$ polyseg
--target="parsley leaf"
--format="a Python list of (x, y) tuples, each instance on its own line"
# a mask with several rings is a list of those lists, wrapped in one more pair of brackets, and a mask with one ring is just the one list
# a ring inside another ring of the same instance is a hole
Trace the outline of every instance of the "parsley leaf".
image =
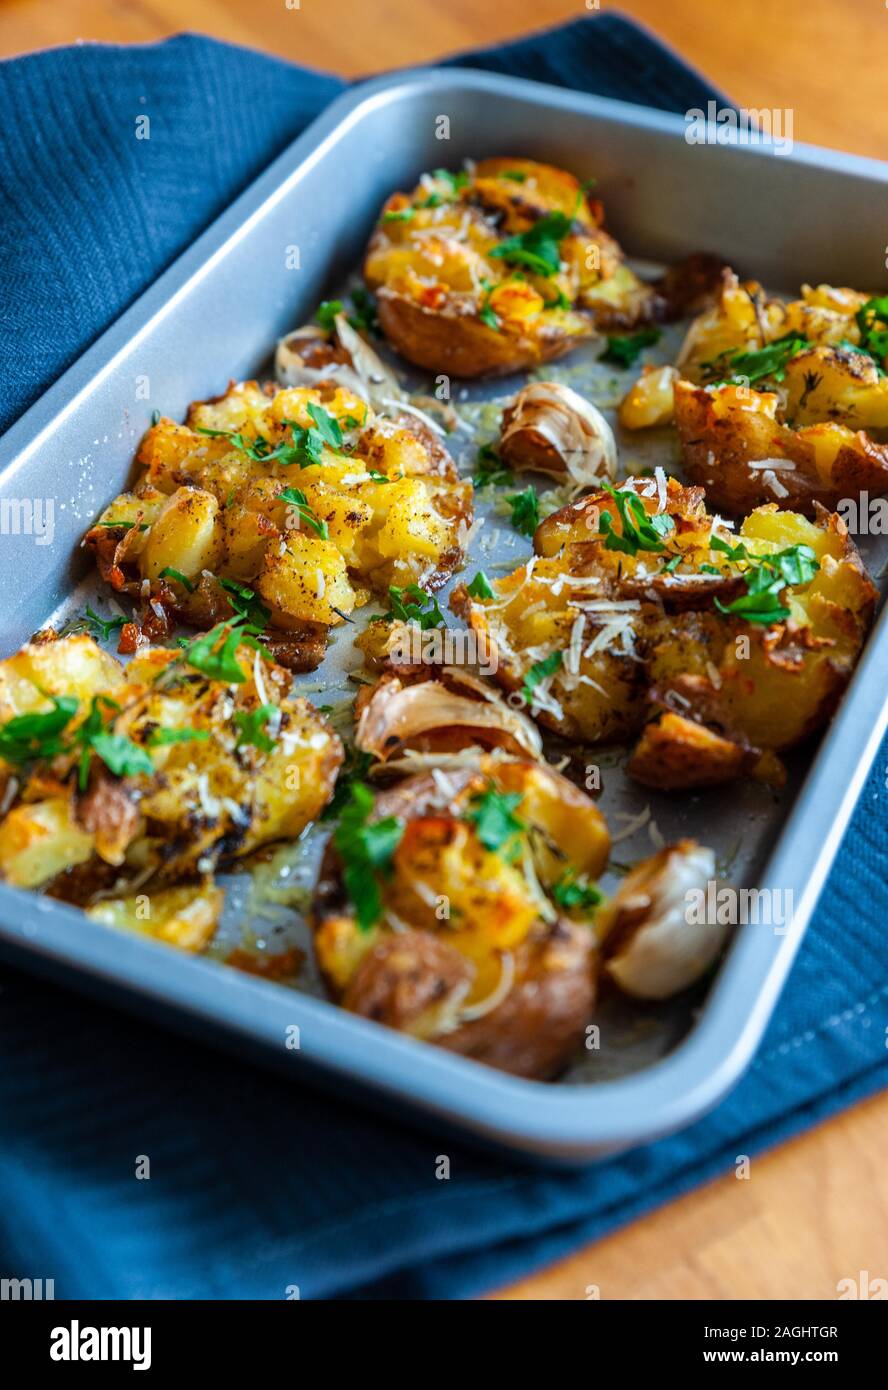
[(525, 676), (521, 692), (528, 705), (532, 706), (534, 702), (534, 689), (546, 678), (554, 674), (561, 668), (563, 661), (563, 653), (559, 650), (555, 650), (549, 656), (534, 663), (529, 669)]
[(560, 243), (569, 233), (573, 220), (558, 210), (542, 217), (527, 231), (511, 237), (501, 242), (488, 253), (489, 259), (501, 259), (510, 264), (522, 265), (545, 278), (555, 274), (560, 270)]
[(235, 684), (242, 684), (246, 679), (246, 675), (236, 659), (237, 647), (244, 642), (258, 647), (248, 627), (244, 627), (242, 617), (229, 621), (222, 622), (186, 645), (183, 651), (183, 659), (194, 669), (209, 678)]
[(508, 862), (513, 862), (521, 850), (521, 837), (527, 828), (525, 824), (515, 813), (523, 798), (522, 793), (501, 793), (492, 786), (472, 798), (465, 819), (474, 825), (477, 836), (483, 846), (490, 851), (497, 853)]
[(276, 706), (268, 702), (249, 712), (235, 711), (234, 721), (239, 731), (236, 748), (248, 745), (252, 745), (265, 752), (272, 752), (275, 747), (275, 740), (264, 731), (265, 727), (276, 712)]
[(349, 789), (349, 799), (343, 809), (333, 837), (333, 843), (344, 865), (343, 878), (346, 890), (355, 910), (358, 929), (365, 932), (375, 925), (382, 913), (382, 903), (379, 879), (390, 871), (393, 857), (404, 833), (404, 823), (401, 818), (392, 816), (376, 821), (369, 820), (375, 800), (372, 792), (364, 783), (354, 782)]
[(265, 628), (270, 617), (270, 611), (249, 586), (224, 578), (219, 578), (219, 584), (227, 594), (230, 605), (239, 618), (243, 619), (257, 632)]
[(657, 343), (661, 336), (660, 329), (653, 328), (640, 330), (630, 335), (616, 335), (608, 336), (606, 350), (600, 355), (600, 361), (613, 363), (624, 369), (633, 366), (644, 349)]
[(472, 597), (482, 600), (494, 599), (496, 595), (486, 574), (483, 570), (479, 570), (475, 577), (467, 587), (466, 592)]
[(603, 894), (595, 885), (576, 878), (573, 869), (567, 869), (553, 886), (551, 891), (553, 900), (560, 906), (567, 910), (579, 909), (584, 912), (588, 912), (602, 901)]
[(631, 491), (619, 490), (604, 481), (603, 488), (615, 501), (621, 521), (621, 534), (613, 530), (613, 519), (610, 513), (604, 512), (600, 517), (598, 534), (605, 536), (605, 549), (614, 550), (633, 556), (639, 551), (656, 552), (665, 550), (664, 537), (674, 529), (674, 521), (668, 513), (648, 514), (640, 498)]
[(166, 727), (157, 727), (148, 738), (148, 747), (163, 746), (192, 741), (206, 741), (210, 738), (208, 731), (183, 727), (178, 728)]
[(73, 746), (80, 749), (79, 760), (78, 783), (81, 792), (86, 791), (88, 785), (91, 753), (95, 753), (115, 776), (137, 775), (141, 773), (154, 774), (154, 764), (145, 749), (134, 743), (127, 737), (109, 732), (105, 720), (103, 709), (113, 717), (120, 711), (120, 706), (108, 696), (98, 695), (93, 698), (90, 711), (86, 718), (74, 733)]
[(305, 494), (300, 489), (292, 488), (286, 488), (279, 494), (280, 500), (295, 506), (301, 519), (323, 540), (329, 539), (329, 530), (327, 522), (319, 518), (308, 503)]
[(0, 758), (11, 764), (25, 764), (38, 759), (49, 759), (65, 749), (60, 735), (70, 722), (78, 708), (78, 699), (69, 696), (53, 697), (54, 709), (41, 713), (27, 713), (13, 717), (0, 727)]
[(122, 616), (117, 616), (107, 619), (102, 619), (88, 604), (85, 610), (84, 620), (90, 627), (91, 635), (99, 640), (108, 641), (112, 634), (124, 626), (126, 619)]
[[(820, 566), (812, 548), (802, 543), (762, 557), (752, 556), (741, 546), (730, 548), (725, 543), (715, 546), (718, 537), (713, 537), (712, 548), (733, 551), (730, 558), (748, 560), (751, 566), (743, 575), (747, 592), (725, 606), (716, 596), (714, 600), (717, 609), (727, 615), (738, 616), (749, 622), (768, 624), (779, 622), (789, 616), (790, 610), (781, 601), (781, 595), (785, 587), (810, 583)], [(744, 552), (742, 556), (737, 554), (740, 549)]]
[(189, 593), (193, 593), (195, 589), (194, 583), (180, 571), (170, 566), (166, 566), (160, 572), (160, 578), (169, 577), (183, 586)]
[(344, 306), (342, 300), (326, 300), (321, 302), (315, 315), (316, 321), (326, 332), (332, 332), (335, 327), (335, 316), (343, 312)]
[(866, 353), (875, 361), (882, 375), (884, 375), (882, 364), (888, 353), (888, 328), (876, 328), (876, 322), (888, 323), (888, 294), (869, 299), (857, 312), (856, 320), (860, 333), (860, 345), (858, 350)]
[(478, 458), (473, 480), (476, 488), (480, 488), (510, 482), (513, 476), (511, 469), (501, 459), (493, 445), (485, 444), (479, 449)]
[(427, 593), (417, 583), (405, 587), (389, 586), (390, 610), (384, 620), (399, 619), (406, 622), (415, 623), (422, 631), (445, 625), (445, 619), (435, 595)]
[(540, 522), (538, 496), (533, 486), (529, 485), (526, 489), (519, 493), (511, 495), (506, 499), (511, 509), (511, 519), (513, 527), (520, 533), (528, 537), (533, 536)]
[(776, 382), (783, 381), (788, 363), (795, 355), (811, 346), (808, 340), (794, 333), (789, 333), (756, 350), (738, 350), (724, 354), (710, 362), (702, 364), (704, 368), (709, 368), (716, 372), (729, 372), (708, 384), (719, 386), (726, 384), (737, 384), (739, 377), (751, 383), (769, 378)]

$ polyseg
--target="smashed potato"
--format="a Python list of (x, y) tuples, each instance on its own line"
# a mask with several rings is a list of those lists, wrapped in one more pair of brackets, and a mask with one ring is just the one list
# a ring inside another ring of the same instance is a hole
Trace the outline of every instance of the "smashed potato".
[(496, 679), (507, 691), (520, 693), (531, 716), (563, 737), (593, 743), (638, 741), (627, 771), (650, 786), (683, 788), (715, 784), (747, 772), (779, 784), (784, 774), (777, 755), (819, 729), (831, 714), (853, 670), (872, 617), (876, 592), (841, 519), (820, 509), (814, 522), (768, 505), (751, 512), (735, 535), (705, 508), (702, 488), (684, 488), (658, 471), (654, 479), (637, 478), (564, 507), (538, 526), (532, 560), (490, 587), (493, 598), (474, 598), (464, 585), (453, 592), (452, 606), (496, 652)]
[(360, 395), (330, 380), (315, 387), (262, 390), (254, 381), (231, 387), (220, 399), (191, 406), (185, 426), (163, 418), (145, 435), (136, 458), (142, 473), (134, 489), (113, 501), (86, 536), (104, 578), (117, 590), (139, 596), (143, 602), (142, 635), (157, 640), (169, 635), (174, 618), (201, 629), (242, 613), (256, 626), (269, 625), (270, 647), (281, 662), (297, 670), (313, 669), (323, 657), (328, 631), (374, 595), (415, 582), (433, 591), (461, 564), (472, 513), (471, 483), (460, 480), (450, 457), (429, 426), (407, 411), (389, 419), (375, 414)]
[(608, 860), (609, 837), (603, 818), (586, 795), (546, 766), (479, 756), (474, 767), (413, 777), (374, 798), (364, 787), (355, 789), (322, 865), (313, 912), (316, 955), (332, 994), (350, 1010), (520, 1076), (549, 1078), (562, 1069), (583, 1038), (595, 999), (596, 937), (589, 923), (599, 896), (593, 884)]
[(766, 500), (811, 515), (819, 504), (831, 509), (862, 492), (888, 493), (888, 378), (883, 369), (888, 353), (888, 296), (873, 298), (851, 289), (802, 286), (800, 299), (790, 302), (767, 297), (756, 282), (741, 284), (733, 273), (726, 273), (718, 301), (691, 324), (675, 367), (646, 368), (620, 405), (620, 422), (629, 430), (661, 425), (673, 419), (681, 443), (684, 471), (690, 481), (704, 485), (712, 505), (739, 514)]
[(653, 285), (642, 282), (624, 262), (621, 248), (603, 229), (603, 207), (571, 173), (533, 160), (505, 157), (482, 160), (469, 171), (426, 173), (411, 193), (396, 192), (387, 200), (367, 251), (364, 269), (367, 284), (377, 291), (379, 321), (385, 336), (405, 358), (427, 369), (465, 378), (514, 372), (560, 356), (597, 331), (618, 331), (654, 319), (678, 316), (700, 301), (715, 280), (715, 263), (698, 256)]
[[(275, 840), (295, 838), (328, 802), (343, 755), (341, 742), (309, 702), (293, 693), (291, 675), (234, 624), (227, 624), (178, 651), (157, 648), (138, 654), (125, 669), (89, 638), (77, 635), (31, 643), (0, 665), (0, 781), (4, 809), (0, 825), (0, 878), (18, 887), (39, 888), (82, 907), (100, 895), (93, 917), (144, 930), (189, 949), (198, 949), (213, 931), (222, 902), (212, 883), (212, 870)], [(142, 921), (137, 894), (149, 894), (152, 916)], [(200, 886), (179, 884), (200, 877)]]

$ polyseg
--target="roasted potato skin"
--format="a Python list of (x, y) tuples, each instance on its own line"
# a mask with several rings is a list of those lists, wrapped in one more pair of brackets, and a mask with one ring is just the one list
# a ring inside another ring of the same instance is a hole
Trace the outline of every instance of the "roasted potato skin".
[[(816, 504), (833, 510), (844, 498), (856, 498), (861, 491), (877, 494), (888, 492), (888, 445), (877, 443), (862, 430), (853, 430), (841, 423), (828, 421), (793, 429), (777, 419), (778, 395), (741, 386), (724, 386), (712, 391), (680, 380), (674, 384), (674, 420), (681, 446), (684, 472), (691, 481), (704, 486), (712, 506), (740, 515), (767, 499), (786, 509), (813, 515)], [(760, 465), (773, 461), (770, 471)]]
[[(440, 438), (422, 421), (406, 410), (389, 419), (376, 415), (361, 396), (332, 380), (309, 387), (261, 388), (255, 381), (234, 385), (213, 401), (193, 403), (184, 426), (162, 418), (144, 437), (136, 458), (142, 474), (133, 489), (114, 500), (85, 538), (103, 578), (117, 590), (142, 599), (141, 635), (163, 642), (177, 620), (204, 629), (235, 615), (237, 601), (228, 584), (246, 586), (267, 609), (271, 645), (281, 663), (299, 671), (314, 669), (323, 656), (329, 631), (376, 594), (387, 595), (389, 585), (419, 583), (429, 592), (441, 586), (463, 562), (466, 536), (472, 520), (472, 485), (460, 477)], [(292, 456), (298, 432), (314, 429), (320, 411), (343, 436), (341, 449), (324, 440), (317, 464), (304, 454), (299, 464)]]
[[(590, 926), (553, 910), (546, 921), (536, 904), (521, 893), (518, 870), (481, 855), (486, 868), (477, 875), (471, 867), (480, 847), (460, 816), (471, 795), (492, 782), (502, 791), (517, 791), (524, 795), (518, 811), (536, 825), (546, 825), (560, 853), (550, 864), (545, 855), (538, 865), (540, 883), (561, 872), (565, 859), (591, 878), (602, 872), (610, 847), (605, 824), (591, 801), (549, 769), (519, 761), (500, 761), (479, 755), (477, 768), (448, 773), (445, 791), (432, 775), (415, 776), (376, 797), (373, 819), (399, 815), (406, 825), (383, 900), (398, 907), (399, 929), (393, 932), (383, 920), (364, 934), (359, 931), (343, 884), (341, 859), (331, 841), (321, 868), (312, 917), (318, 963), (333, 997), (354, 1012), (513, 1074), (545, 1080), (559, 1073), (581, 1042), (594, 1005), (597, 970), (596, 937)], [(455, 852), (470, 855), (461, 869), (473, 911), (440, 921), (431, 907), (417, 907), (414, 880), (440, 885), (435, 866), (450, 863)], [(503, 952), (509, 953), (510, 985), (496, 1005), (473, 1016), (471, 988), (487, 999), (507, 967)], [(501, 875), (501, 884), (487, 880), (490, 874)]]
[[(815, 733), (829, 719), (851, 675), (873, 616), (876, 591), (841, 518), (819, 507), (813, 521), (770, 505), (752, 511), (728, 542), (761, 557), (797, 546), (810, 547), (818, 567), (809, 585), (789, 590), (789, 617), (775, 623), (754, 623), (721, 610), (746, 589), (739, 569), (718, 562), (722, 553), (709, 549), (713, 519), (706, 511), (701, 488), (684, 488), (669, 479), (666, 507), (674, 523), (668, 551), (658, 558), (606, 550), (598, 529), (605, 510), (614, 520), (613, 499), (605, 494), (580, 499), (547, 519), (535, 533), (535, 561), (497, 582), (495, 601), (472, 600), (463, 586), (453, 592), (452, 606), (488, 643), (499, 684), (513, 693), (521, 690), (532, 664), (569, 649), (574, 628), (585, 612), (576, 672), (567, 672), (566, 663), (533, 689), (532, 717), (561, 736), (590, 743), (639, 740), (626, 770), (645, 784), (666, 789), (710, 786), (748, 773), (778, 786), (786, 776), (778, 755)], [(610, 642), (586, 645), (597, 624), (619, 628)], [(662, 566), (667, 553), (683, 558), (671, 573)], [(656, 496), (643, 498), (648, 513), (656, 512)], [(599, 600), (604, 610), (599, 619), (587, 616)]]

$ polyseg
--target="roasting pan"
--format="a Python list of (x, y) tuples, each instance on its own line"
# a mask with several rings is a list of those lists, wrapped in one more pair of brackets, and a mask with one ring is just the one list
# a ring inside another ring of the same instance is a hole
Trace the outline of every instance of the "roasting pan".
[[(97, 513), (127, 482), (134, 450), (155, 406), (180, 419), (190, 401), (218, 395), (228, 381), (267, 370), (275, 338), (299, 324), (353, 270), (380, 205), (394, 188), (409, 188), (421, 170), (488, 154), (521, 153), (597, 177), (612, 231), (634, 258), (662, 264), (693, 250), (711, 251), (778, 291), (822, 281), (878, 289), (885, 284), (888, 164), (798, 145), (787, 155), (759, 145), (689, 145), (683, 117), (468, 69), (413, 71), (359, 86), (333, 103), (0, 440), (0, 499), (54, 499), (55, 530), (51, 545), (24, 534), (0, 536), (2, 656), (95, 591), (78, 541)], [(693, 833), (715, 846), (737, 884), (792, 896), (791, 921), (738, 927), (723, 963), (706, 988), (677, 1003), (608, 1016), (602, 1044), (555, 1085), (519, 1080), (350, 1015), (314, 992), (264, 980), (89, 921), (73, 908), (0, 884), (0, 952), (10, 960), (124, 1007), (276, 1064), (293, 1078), (346, 1092), (364, 1104), (397, 1111), (539, 1160), (575, 1163), (637, 1145), (690, 1123), (722, 1098), (753, 1058), (888, 724), (888, 627), (878, 621), (838, 713), (820, 743), (792, 757), (788, 787), (779, 797), (755, 785), (675, 797), (630, 787), (619, 772), (605, 778), (604, 813), (631, 820), (646, 799), (665, 838)], [(884, 569), (883, 537), (856, 537), (872, 573)], [(347, 679), (347, 658), (339, 638), (329, 666), (331, 686)], [(642, 829), (620, 849), (627, 859), (652, 852)]]

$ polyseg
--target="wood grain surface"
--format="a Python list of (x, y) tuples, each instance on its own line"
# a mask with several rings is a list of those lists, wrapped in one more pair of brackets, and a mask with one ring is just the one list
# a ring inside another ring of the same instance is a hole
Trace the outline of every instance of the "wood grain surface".
[[(834, 1298), (840, 1278), (888, 1274), (888, 1094), (856, 1108), (752, 1164), (749, 1180), (726, 1177), (499, 1294), (506, 1299), (585, 1300), (589, 1286), (597, 1286), (602, 1299)], [(493, 44), (591, 12), (583, 0), (367, 0), (363, 0), (286, 0), (0, 0), (0, 57), (79, 40), (143, 44), (187, 28), (350, 76), (433, 59), (468, 47)], [(638, 17), (742, 106), (792, 109), (795, 139), (888, 159), (888, 102), (884, 100), (888, 49), (888, 0), (737, 0), (717, 6), (697, 0), (622, 0), (619, 11)]]

